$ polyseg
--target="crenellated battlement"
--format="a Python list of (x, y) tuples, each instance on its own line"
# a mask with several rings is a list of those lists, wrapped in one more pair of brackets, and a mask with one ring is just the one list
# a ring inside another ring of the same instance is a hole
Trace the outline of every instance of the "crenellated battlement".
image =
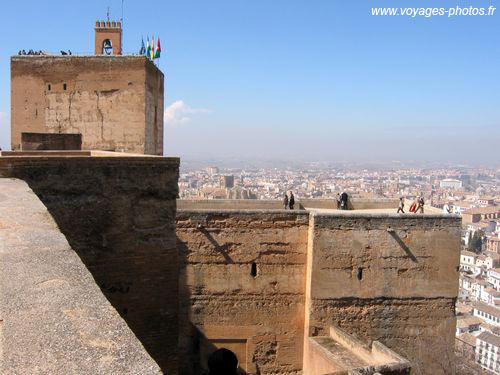
[(96, 29), (120, 29), (121, 31), (121, 21), (101, 21), (97, 20), (96, 23)]

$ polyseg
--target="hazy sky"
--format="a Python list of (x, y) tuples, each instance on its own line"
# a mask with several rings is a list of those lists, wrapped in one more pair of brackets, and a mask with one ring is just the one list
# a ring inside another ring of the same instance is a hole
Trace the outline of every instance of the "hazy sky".
[[(140, 1), (124, 0), (124, 52), (136, 52), (140, 49), (141, 35), (160, 35), (163, 51), (159, 66), (165, 74), (165, 154), (179, 156), (204, 156), (300, 158), (332, 160), (433, 160), (447, 162), (479, 162), (493, 165), (500, 161), (500, 9), (492, 16), (375, 17), (370, 14), (373, 7), (417, 7), (500, 6), (497, 0), (481, 1), (420, 1), (286, 0)], [(107, 5), (111, 5), (111, 18), (121, 18), (121, 0), (58, 1), (1, 1), (0, 31), (3, 36), (0, 51), (0, 148), (10, 149), (10, 76), (9, 57), (22, 48), (53, 51), (69, 49), (75, 52), (93, 52), (94, 21), (105, 18)]]

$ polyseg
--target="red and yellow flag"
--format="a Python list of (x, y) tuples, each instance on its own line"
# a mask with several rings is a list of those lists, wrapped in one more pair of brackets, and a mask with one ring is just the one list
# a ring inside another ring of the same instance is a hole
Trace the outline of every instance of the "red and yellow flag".
[(160, 38), (158, 36), (157, 46), (154, 56), (154, 58), (160, 58), (161, 50), (160, 42)]
[(151, 58), (151, 60), (154, 60), (155, 56), (155, 50), (154, 35), (152, 38)]

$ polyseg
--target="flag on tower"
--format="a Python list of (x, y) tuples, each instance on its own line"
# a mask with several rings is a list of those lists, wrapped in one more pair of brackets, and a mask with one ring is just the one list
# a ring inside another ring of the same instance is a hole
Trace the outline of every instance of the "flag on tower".
[(155, 54), (155, 58), (160, 58), (161, 52), (160, 39), (158, 35), (158, 37), (157, 46)]
[(151, 55), (150, 57), (152, 61), (154, 60), (155, 52), (155, 47), (154, 36), (152, 37), (151, 50)]
[(151, 47), (149, 39), (149, 35), (147, 38), (147, 39), (146, 57), (150, 58), (151, 54)]
[(141, 39), (141, 48), (139, 54), (141, 55), (145, 55), (146, 51), (145, 44), (143, 38), (144, 37), (141, 37), (142, 41)]

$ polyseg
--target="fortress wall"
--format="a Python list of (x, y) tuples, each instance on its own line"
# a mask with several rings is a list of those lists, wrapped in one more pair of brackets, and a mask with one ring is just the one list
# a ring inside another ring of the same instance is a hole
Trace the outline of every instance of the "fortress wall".
[[(238, 210), (245, 209), (282, 209), (283, 205), (281, 200), (231, 200), (229, 199), (199, 200), (177, 199), (177, 207), (180, 209), (190, 209), (194, 210), (203, 209), (212, 209), (221, 210), (234, 209)], [(349, 208), (354, 210), (394, 208), (396, 210), (399, 203), (399, 199), (373, 199), (353, 198), (349, 200)], [(296, 209), (336, 209), (336, 200), (332, 199), (301, 199), (296, 201)]]
[(255, 200), (243, 199), (239, 200), (235, 199), (221, 199), (205, 200), (207, 199), (200, 200), (178, 199), (177, 204), (178, 209), (195, 210), (248, 210), (271, 209), (283, 209), (283, 205), (281, 201), (275, 200)]
[[(180, 373), (188, 375), (200, 373), (200, 368), (209, 353), (217, 347), (231, 348), (238, 356), (242, 368), (250, 374), (300, 374), (302, 369), (302, 360), (304, 313), (305, 269), (307, 241), (308, 213), (304, 211), (261, 210), (245, 211), (204, 210), (177, 210), (177, 229), (180, 269), (179, 317), (180, 321), (179, 337)], [(252, 276), (252, 262), (256, 267), (256, 277)]]
[(431, 215), (398, 216), (389, 214), (381, 215), (354, 213), (315, 214), (310, 215), (306, 302), (306, 336), (324, 335), (330, 325), (338, 326), (364, 340), (378, 340), (412, 362), (413, 374), (442, 374), (441, 366), (450, 367), (448, 356), (453, 349), (455, 322), (454, 308), (458, 290), (458, 274), (460, 243), (460, 218), (455, 216)]
[[(163, 145), (159, 138), (163, 131), (163, 92), (158, 92), (163, 86), (163, 74), (144, 57), (132, 56), (13, 56), (11, 61), (11, 150), (20, 150), (21, 132), (52, 133), (81, 133), (83, 137), (83, 149), (93, 149), (158, 154), (162, 155)], [(155, 145), (151, 137), (158, 133), (157, 141)], [(154, 110), (157, 106), (157, 119), (155, 123)], [(157, 132), (152, 131), (156, 125)]]
[(101, 290), (163, 370), (169, 374), (177, 374), (178, 288), (178, 271), (175, 232), (175, 219), (179, 158), (141, 157), (26, 157), (0, 157), (0, 177), (14, 177), (24, 180), (43, 202), (72, 247), (88, 268)]
[[(351, 210), (378, 209), (383, 209), (392, 208), (397, 209), (399, 203), (399, 199), (386, 199), (382, 198), (378, 199), (354, 198), (350, 198), (348, 201), (348, 208)], [(335, 199), (300, 199), (299, 204), (305, 209), (335, 209), (337, 208)]]
[(0, 178), (0, 371), (1, 375), (18, 374), (49, 374), (53, 375), (82, 374), (161, 374), (160, 368), (145, 350), (143, 346), (117, 312), (105, 298), (91, 274), (60, 231), (47, 209), (24, 181), (8, 178)]

